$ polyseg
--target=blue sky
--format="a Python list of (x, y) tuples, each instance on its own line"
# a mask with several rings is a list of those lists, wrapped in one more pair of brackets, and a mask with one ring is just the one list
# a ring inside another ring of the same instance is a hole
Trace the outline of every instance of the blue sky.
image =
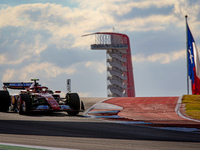
[(90, 50), (90, 44), (94, 44), (94, 36), (81, 37), (81, 35), (100, 31), (111, 32), (114, 26), (116, 32), (127, 34), (130, 39), (135, 82), (136, 96), (178, 96), (186, 94), (186, 47), (185, 14), (189, 16), (188, 20), (190, 28), (195, 39), (198, 49), (200, 40), (200, 1), (194, 0), (159, 0), (97, 0), (93, 1), (87, 0), (16, 0), (0, 0), (0, 83), (11, 81), (30, 81), (31, 78), (39, 78), (41, 83), (54, 90), (61, 90), (63, 95), (66, 93), (66, 79), (72, 79), (72, 91), (77, 92), (82, 96), (87, 97), (107, 97), (106, 64), (106, 51), (94, 51)]

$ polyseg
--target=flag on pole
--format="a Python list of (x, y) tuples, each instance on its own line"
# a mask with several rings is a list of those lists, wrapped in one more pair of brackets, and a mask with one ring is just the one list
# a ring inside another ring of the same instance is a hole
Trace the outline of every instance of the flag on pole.
[(188, 65), (188, 76), (189, 76), (191, 80), (192, 90), (192, 94), (195, 94), (200, 95), (200, 63), (199, 59), (198, 52), (194, 39), (187, 23), (186, 22), (187, 30), (187, 49)]

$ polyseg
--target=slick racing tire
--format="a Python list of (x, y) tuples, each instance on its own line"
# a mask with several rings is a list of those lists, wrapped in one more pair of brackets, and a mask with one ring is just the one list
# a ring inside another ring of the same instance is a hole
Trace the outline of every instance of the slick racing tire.
[(71, 111), (67, 111), (68, 114), (74, 116), (78, 114), (80, 110), (80, 104), (81, 106), (79, 95), (76, 93), (67, 93), (66, 96), (66, 101), (67, 99), (66, 104), (68, 104), (72, 110)]
[(0, 90), (0, 111), (5, 112), (9, 110), (9, 107), (11, 103), (10, 98), (9, 92), (8, 91)]
[(18, 110), (20, 115), (24, 115), (28, 113), (30, 110), (31, 104), (31, 100), (30, 95), (23, 93), (24, 94), (20, 94), (20, 98), (18, 100)]

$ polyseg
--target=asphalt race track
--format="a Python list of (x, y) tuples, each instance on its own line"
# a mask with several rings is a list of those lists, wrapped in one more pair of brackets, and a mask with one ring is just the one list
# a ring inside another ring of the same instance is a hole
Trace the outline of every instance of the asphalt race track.
[[(0, 142), (4, 143), (8, 143), (29, 145), (42, 146), (63, 148), (76, 149), (98, 149), (96, 150), (105, 149), (103, 150), (110, 149), (124, 149), (122, 150), (131, 149), (172, 149), (199, 149), (200, 145), (200, 134), (198, 133), (183, 132), (177, 131), (164, 130), (146, 127), (131, 125), (119, 124), (107, 122), (100, 120), (84, 117), (81, 115), (73, 117), (67, 115), (67, 113), (51, 113), (53, 114), (43, 113), (31, 114), (27, 116), (23, 115), (19, 115), (15, 113), (4, 113), (0, 112)], [(88, 101), (84, 101), (87, 108), (92, 104), (91, 99)]]

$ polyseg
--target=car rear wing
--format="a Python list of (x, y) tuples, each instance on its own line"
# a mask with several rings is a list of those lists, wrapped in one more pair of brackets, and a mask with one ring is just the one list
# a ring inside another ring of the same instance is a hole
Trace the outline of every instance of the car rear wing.
[(3, 83), (4, 85), (3, 89), (4, 88), (5, 89), (9, 88), (10, 89), (15, 89), (20, 90), (21, 89), (25, 89), (29, 88), (32, 84), (34, 82), (8, 82), (10, 83), (6, 82), (8, 83)]

